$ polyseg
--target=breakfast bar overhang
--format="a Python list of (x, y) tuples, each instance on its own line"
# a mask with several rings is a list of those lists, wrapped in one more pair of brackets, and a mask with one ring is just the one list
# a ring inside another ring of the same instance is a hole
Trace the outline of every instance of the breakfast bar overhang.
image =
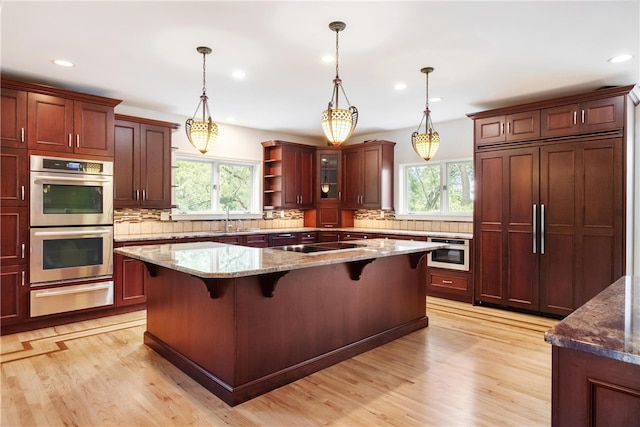
[(145, 343), (228, 404), (235, 405), (427, 326), (425, 295), (426, 269), (424, 255), (447, 244), (385, 239), (355, 240), (355, 247), (307, 253), (270, 248), (255, 248), (208, 242), (155, 245), (118, 248), (115, 252), (144, 262), (148, 270), (145, 280), (147, 296), (147, 329), (144, 336)]

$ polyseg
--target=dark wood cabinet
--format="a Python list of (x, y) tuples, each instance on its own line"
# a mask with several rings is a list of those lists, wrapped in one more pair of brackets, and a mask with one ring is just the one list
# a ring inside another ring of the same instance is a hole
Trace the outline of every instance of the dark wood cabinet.
[(342, 209), (374, 209), (393, 210), (393, 194), (394, 180), (393, 182), (394, 142), (379, 140), (381, 141), (372, 141), (345, 147), (342, 151), (342, 173), (343, 177), (342, 196)]
[(316, 193), (317, 197), (316, 208), (316, 227), (333, 228), (341, 226), (342, 170), (342, 153), (339, 147), (332, 148), (328, 147), (324, 147), (316, 150)]
[(315, 232), (302, 232), (298, 233), (298, 243), (300, 244), (315, 243), (318, 241), (317, 238), (317, 232), (313, 231)]
[(332, 232), (326, 231), (322, 231), (318, 232), (318, 242), (336, 242), (340, 240), (340, 232), (336, 231), (330, 231)]
[(295, 232), (286, 232), (284, 233), (278, 233), (270, 234), (269, 239), (270, 237), (270, 247), (278, 246), (293, 245), (298, 244), (299, 235)]
[(427, 270), (428, 273), (426, 289), (427, 295), (470, 303), (473, 302), (473, 285), (472, 274), (469, 272), (429, 267)]
[[(625, 192), (625, 97), (633, 87), (621, 87), (536, 103), (542, 112), (543, 137), (516, 146), (476, 147), (475, 161), (474, 248), (475, 257), (474, 278), (474, 300), (554, 315), (567, 315), (593, 297), (624, 273)], [(494, 114), (486, 112), (471, 117), (479, 121)], [(559, 129), (572, 127), (575, 115), (577, 123), (571, 135)], [(544, 130), (550, 122), (554, 131), (550, 133)]]
[(619, 129), (623, 127), (624, 115), (623, 116), (625, 96), (617, 96), (609, 98), (601, 99), (552, 107), (541, 110), (541, 137), (553, 137), (596, 132)]
[(24, 207), (12, 207), (2, 206), (0, 209), (0, 229), (2, 238), (0, 240), (0, 265), (7, 265), (24, 264), (28, 262), (28, 217), (28, 208)]
[(16, 265), (3, 265), (0, 268), (0, 321), (3, 326), (10, 325), (19, 324), (27, 319), (28, 304), (27, 300), (28, 296), (28, 280), (26, 276), (28, 267), (26, 264)]
[(263, 148), (263, 189), (264, 193), (263, 204), (265, 209), (289, 208), (294, 209), (308, 209), (314, 207), (314, 189), (313, 178), (315, 150), (312, 146), (283, 141), (274, 140), (262, 142)]
[(39, 93), (28, 93), (28, 124), (27, 139), (29, 149), (51, 152), (66, 153), (72, 153), (105, 157), (113, 157), (114, 125), (114, 106), (93, 103)]
[(474, 121), (475, 135), (475, 145), (481, 145), (494, 144), (506, 142), (513, 142), (534, 139), (540, 137), (540, 110), (528, 111), (482, 118)]
[(0, 170), (2, 174), (2, 178), (0, 182), (0, 206), (28, 206), (28, 183), (29, 183), (27, 150), (23, 148), (6, 148), (0, 145)]
[(116, 254), (114, 258), (115, 260), (115, 276), (116, 280), (115, 295), (115, 302), (116, 306), (122, 306), (146, 303), (147, 296), (145, 290), (144, 278), (147, 271), (143, 262)]
[(1, 116), (0, 131), (1, 139), (0, 146), (5, 147), (26, 148), (27, 107), (27, 92), (20, 90), (11, 89), (2, 87), (1, 92)]
[(151, 120), (118, 115), (115, 125), (114, 188), (114, 208), (134, 207), (155, 208), (171, 208), (171, 130), (177, 128), (176, 124)]
[(61, 89), (53, 87), (2, 78), (2, 146), (25, 147), (34, 152), (63, 156), (70, 154), (84, 158), (93, 157), (112, 158), (114, 154), (114, 107), (122, 101), (113, 99)]
[(377, 235), (373, 233), (357, 232), (340, 232), (339, 235), (339, 240), (342, 241), (354, 240), (365, 239), (372, 239), (378, 237)]
[(269, 247), (269, 234), (250, 234), (245, 236), (244, 234), (242, 244), (245, 246), (263, 248)]

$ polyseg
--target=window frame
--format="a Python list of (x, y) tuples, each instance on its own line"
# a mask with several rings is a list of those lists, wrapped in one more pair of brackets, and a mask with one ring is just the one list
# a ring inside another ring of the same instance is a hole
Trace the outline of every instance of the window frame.
[[(252, 175), (251, 180), (252, 189), (251, 192), (251, 209), (247, 212), (229, 212), (228, 217), (234, 219), (260, 219), (263, 217), (262, 208), (262, 178), (262, 162), (248, 159), (231, 159), (220, 157), (206, 156), (196, 156), (188, 154), (180, 154), (176, 153), (173, 163), (172, 169), (174, 169), (172, 191), (172, 206), (171, 216), (172, 220), (219, 220), (227, 218), (227, 213), (219, 209), (219, 189), (218, 187), (220, 165), (246, 166), (251, 168)], [(209, 164), (212, 169), (212, 177), (211, 188), (214, 210), (191, 213), (180, 212), (176, 204), (176, 195), (177, 185), (175, 185), (178, 167), (177, 165), (178, 161), (198, 162)]]
[[(422, 163), (408, 163), (399, 165), (398, 178), (398, 192), (399, 196), (398, 205), (398, 210), (395, 215), (396, 219), (431, 220), (473, 221), (473, 210), (470, 212), (449, 212), (449, 197), (447, 188), (448, 186), (448, 172), (449, 164), (465, 162), (471, 162), (473, 168), (473, 158), (457, 158), (455, 159), (448, 159), (434, 162)], [(408, 172), (410, 168), (422, 166), (438, 166), (440, 169), (440, 185), (441, 189), (440, 200), (440, 212), (424, 213), (419, 213), (409, 212), (408, 208), (409, 204), (408, 184)]]

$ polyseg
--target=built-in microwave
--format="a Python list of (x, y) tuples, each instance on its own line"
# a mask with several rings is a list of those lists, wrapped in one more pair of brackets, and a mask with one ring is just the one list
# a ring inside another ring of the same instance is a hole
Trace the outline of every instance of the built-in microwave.
[(51, 226), (92, 225), (113, 224), (113, 162), (109, 161), (72, 159), (30, 155), (30, 227)]
[(449, 245), (448, 247), (431, 251), (428, 255), (427, 266), (433, 267), (464, 271), (469, 271), (469, 257), (470, 259), (469, 243), (469, 239), (454, 239), (433, 237), (429, 237), (427, 241), (438, 243), (445, 243)]

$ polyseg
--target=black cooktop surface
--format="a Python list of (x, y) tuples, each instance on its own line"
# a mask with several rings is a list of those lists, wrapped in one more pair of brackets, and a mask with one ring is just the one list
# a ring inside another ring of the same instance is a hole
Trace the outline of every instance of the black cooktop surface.
[(352, 249), (362, 247), (362, 246), (356, 244), (344, 242), (326, 242), (322, 243), (316, 243), (280, 246), (272, 248), (275, 249), (294, 252), (305, 253), (313, 253), (331, 251), (346, 249)]

